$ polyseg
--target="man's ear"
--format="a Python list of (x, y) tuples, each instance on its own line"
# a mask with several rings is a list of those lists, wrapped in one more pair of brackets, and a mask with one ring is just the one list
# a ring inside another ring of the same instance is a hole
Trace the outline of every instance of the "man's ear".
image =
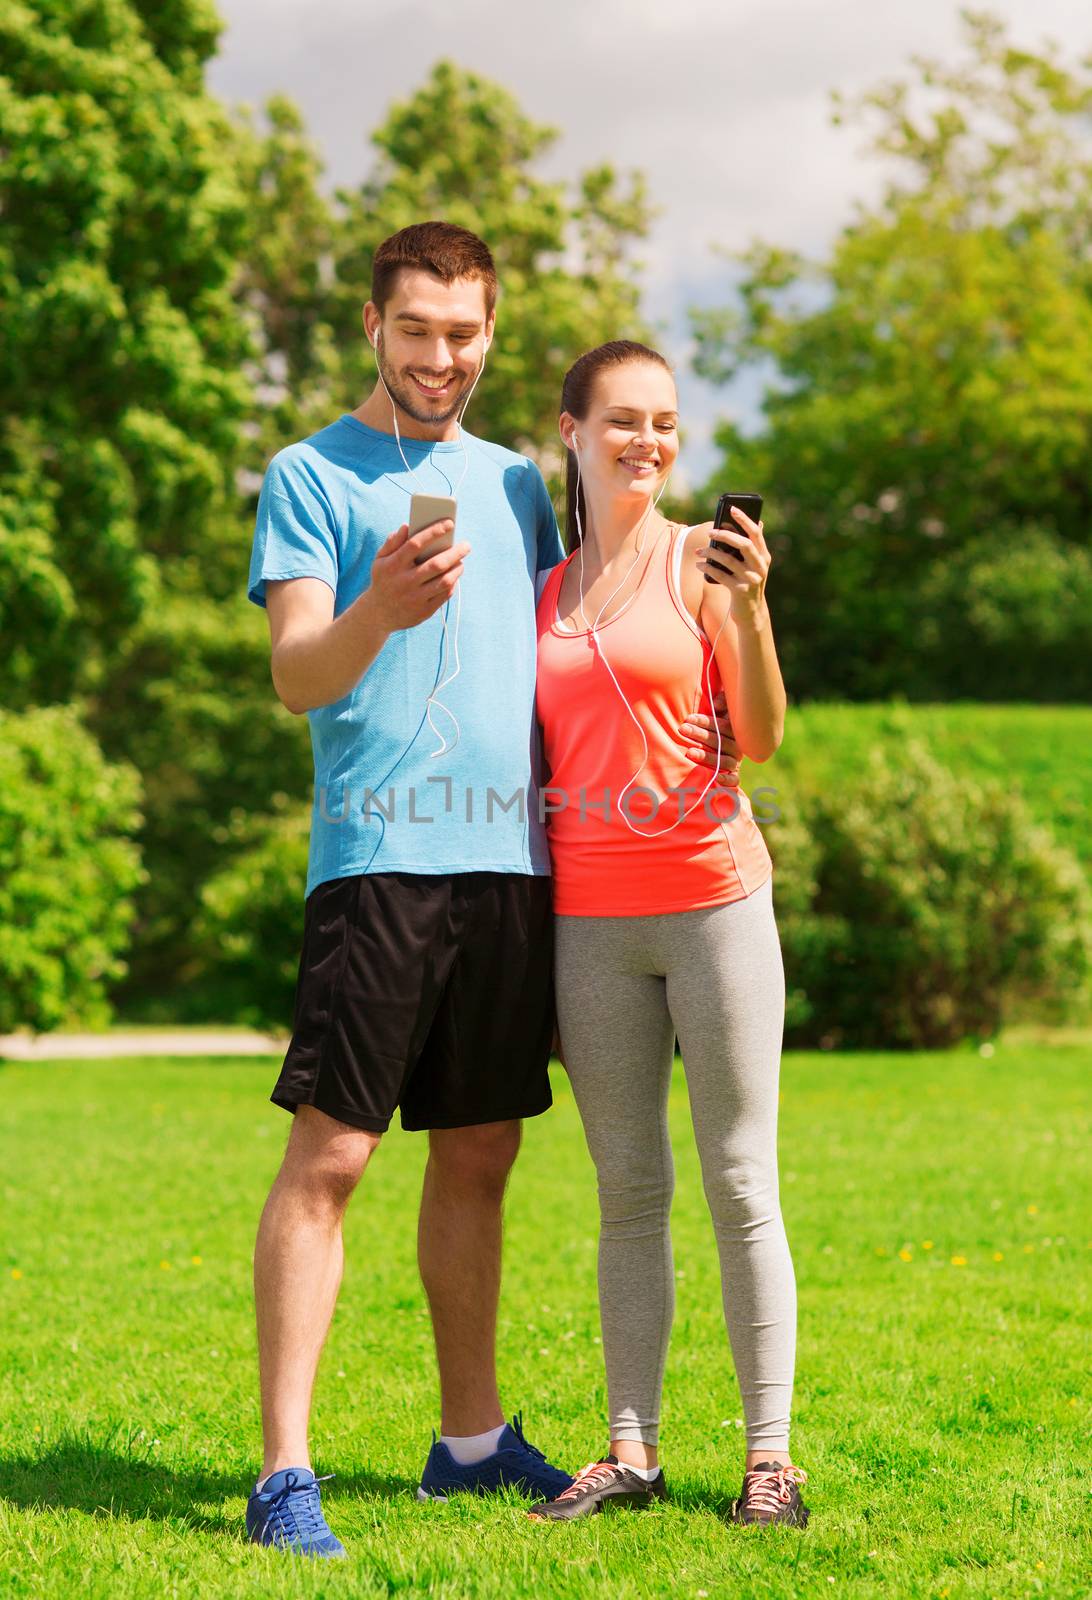
[(362, 325), (369, 344), (375, 347), (379, 333), (381, 318), (378, 307), (370, 300), (362, 307)]

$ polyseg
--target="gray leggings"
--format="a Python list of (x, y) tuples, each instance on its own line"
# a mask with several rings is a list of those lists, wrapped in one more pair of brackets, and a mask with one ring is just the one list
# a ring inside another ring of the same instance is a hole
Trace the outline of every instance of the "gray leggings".
[(599, 1292), (612, 1438), (657, 1443), (663, 1374), (674, 1308), (674, 1273), (668, 1221), (674, 1178), (666, 1112), (676, 1033), (682, 1054), (706, 1197), (719, 1251), (724, 1313), (743, 1403), (748, 1450), (787, 1450), (795, 1352), (796, 1284), (779, 1204), (776, 1153), (779, 1063), (784, 1021), (784, 973), (770, 880), (741, 900), (707, 909), (645, 916), (559, 916), (555, 917), (558, 1021), (564, 1056), (597, 1174), (600, 1207)]

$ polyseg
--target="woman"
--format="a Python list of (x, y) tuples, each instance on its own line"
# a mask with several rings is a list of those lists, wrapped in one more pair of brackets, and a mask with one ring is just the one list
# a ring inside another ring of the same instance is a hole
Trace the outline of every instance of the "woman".
[(678, 1034), (707, 1197), (720, 1255), (725, 1317), (745, 1412), (747, 1456), (733, 1521), (806, 1523), (788, 1440), (795, 1343), (795, 1279), (777, 1196), (776, 1125), (785, 989), (772, 897), (772, 861), (745, 795), (707, 778), (688, 718), (706, 713), (723, 682), (735, 737), (742, 753), (761, 762), (780, 744), (786, 702), (764, 597), (770, 561), (761, 525), (737, 511), (738, 529), (716, 533), (743, 557), (706, 561), (710, 524), (686, 530), (666, 522), (655, 507), (678, 454), (677, 398), (670, 367), (643, 345), (618, 340), (581, 356), (564, 379), (560, 430), (568, 451), (568, 558), (550, 573), (538, 603), (538, 708), (549, 775), (549, 833), (553, 869), (558, 1033), (597, 1174), (601, 1215), (599, 1286), (610, 1417), (610, 1448), (558, 1498), (532, 1508), (535, 1519), (566, 1519), (599, 1510), (607, 1501), (646, 1504), (666, 1493), (658, 1456), (659, 1406), (675, 1294), (668, 1216), (674, 1180), (665, 1109)]

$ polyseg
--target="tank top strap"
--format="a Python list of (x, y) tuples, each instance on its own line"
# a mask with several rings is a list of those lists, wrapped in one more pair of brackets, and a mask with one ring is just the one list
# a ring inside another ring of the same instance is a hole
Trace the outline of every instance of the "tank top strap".
[(704, 634), (693, 618), (683, 599), (681, 577), (683, 555), (687, 536), (691, 530), (690, 525), (680, 525), (668, 542), (666, 557), (666, 586), (671, 601), (680, 618), (690, 631), (703, 645), (707, 643)]
[(547, 617), (552, 620), (558, 597), (561, 582), (568, 563), (568, 558), (565, 558), (547, 573), (538, 586), (537, 607), (545, 606), (547, 610)]

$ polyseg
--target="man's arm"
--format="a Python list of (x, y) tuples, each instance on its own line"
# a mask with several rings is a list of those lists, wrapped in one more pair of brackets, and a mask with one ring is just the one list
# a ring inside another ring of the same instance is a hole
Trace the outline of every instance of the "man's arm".
[(407, 524), (388, 537), (373, 561), (370, 586), (335, 619), (333, 590), (321, 579), (309, 577), (267, 581), (266, 601), (271, 633), (271, 671), (277, 695), (289, 711), (296, 715), (335, 702), (350, 693), (371, 666), (392, 632), (418, 625), (440, 608), (450, 597), (463, 571), (469, 543), (455, 545), (417, 566), (414, 560), (423, 547), (452, 524), (444, 522), (431, 525), (410, 538)]

